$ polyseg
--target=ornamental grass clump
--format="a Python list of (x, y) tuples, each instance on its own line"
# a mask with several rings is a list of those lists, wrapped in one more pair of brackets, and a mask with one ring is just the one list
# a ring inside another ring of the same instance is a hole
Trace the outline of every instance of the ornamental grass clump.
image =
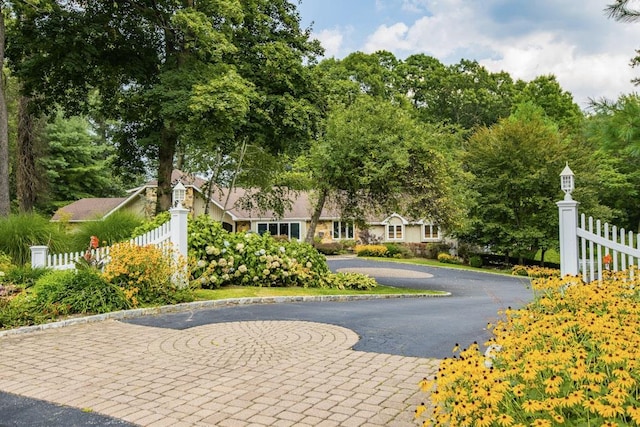
[(420, 385), (425, 392), (430, 392), (432, 410), (416, 412), (416, 417), (426, 426), (437, 425), (452, 426), (634, 426), (640, 424), (640, 306), (640, 279), (629, 280), (628, 272), (617, 275), (608, 275), (605, 280), (588, 284), (575, 277), (537, 279), (532, 283), (537, 298), (523, 309), (508, 309), (492, 329), (494, 337), (487, 344), (489, 349), (483, 353), (477, 343), (442, 362), (435, 379), (425, 379)]

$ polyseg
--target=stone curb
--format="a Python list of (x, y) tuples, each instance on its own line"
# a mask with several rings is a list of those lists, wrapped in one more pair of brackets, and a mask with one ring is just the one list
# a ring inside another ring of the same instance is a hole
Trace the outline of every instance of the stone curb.
[(452, 294), (448, 292), (437, 294), (403, 294), (367, 295), (335, 295), (313, 296), (287, 296), (240, 298), (201, 301), (154, 307), (118, 311), (70, 319), (37, 325), (21, 327), (0, 332), (0, 337), (23, 334), (81, 324), (94, 323), (112, 319), (117, 320), (135, 318), (158, 314), (177, 313), (201, 309), (256, 304), (291, 303), (298, 302), (343, 302), (378, 299), (419, 298), (448, 297)]

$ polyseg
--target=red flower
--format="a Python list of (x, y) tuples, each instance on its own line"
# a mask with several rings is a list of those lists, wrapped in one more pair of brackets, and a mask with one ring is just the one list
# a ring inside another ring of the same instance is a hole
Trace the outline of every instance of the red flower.
[(97, 236), (91, 236), (90, 241), (90, 248), (95, 249), (97, 249), (99, 246), (99, 240)]

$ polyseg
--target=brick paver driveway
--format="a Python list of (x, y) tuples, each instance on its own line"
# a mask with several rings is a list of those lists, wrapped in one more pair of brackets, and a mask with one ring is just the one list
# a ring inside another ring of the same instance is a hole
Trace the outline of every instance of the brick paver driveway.
[(144, 426), (413, 426), (411, 408), (425, 398), (416, 386), (423, 375), (434, 374), (438, 360), (360, 352), (349, 349), (359, 340), (354, 332), (338, 326), (301, 321), (264, 321), (211, 324), (183, 330), (161, 329), (109, 320), (103, 322), (66, 327), (0, 338), (0, 390), (104, 414)]

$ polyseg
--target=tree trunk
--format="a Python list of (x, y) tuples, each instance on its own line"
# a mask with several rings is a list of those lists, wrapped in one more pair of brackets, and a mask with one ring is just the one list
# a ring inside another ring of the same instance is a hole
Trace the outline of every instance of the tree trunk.
[(168, 128), (164, 128), (161, 133), (161, 138), (158, 155), (158, 165), (157, 178), (158, 184), (157, 189), (156, 214), (167, 210), (171, 207), (172, 199), (172, 186), (171, 177), (173, 169), (173, 163), (175, 151), (177, 143), (177, 136), (172, 127)]
[(18, 105), (17, 153), (16, 164), (16, 188), (20, 212), (32, 212), (41, 189), (41, 180), (36, 166), (37, 150), (35, 131), (35, 118), (30, 110), (31, 98), (21, 95)]
[[(8, 129), (8, 119), (5, 84), (4, 73), (0, 77), (0, 217), (8, 216), (10, 212), (9, 173), (9, 152)], [(5, 26), (3, 10), (3, 3), (0, 1), (0, 73), (2, 73), (4, 68), (5, 46)]]
[(306, 243), (313, 244), (315, 232), (318, 223), (328, 195), (328, 190), (324, 187), (320, 192), (319, 197), (314, 210), (309, 226), (305, 240)]

